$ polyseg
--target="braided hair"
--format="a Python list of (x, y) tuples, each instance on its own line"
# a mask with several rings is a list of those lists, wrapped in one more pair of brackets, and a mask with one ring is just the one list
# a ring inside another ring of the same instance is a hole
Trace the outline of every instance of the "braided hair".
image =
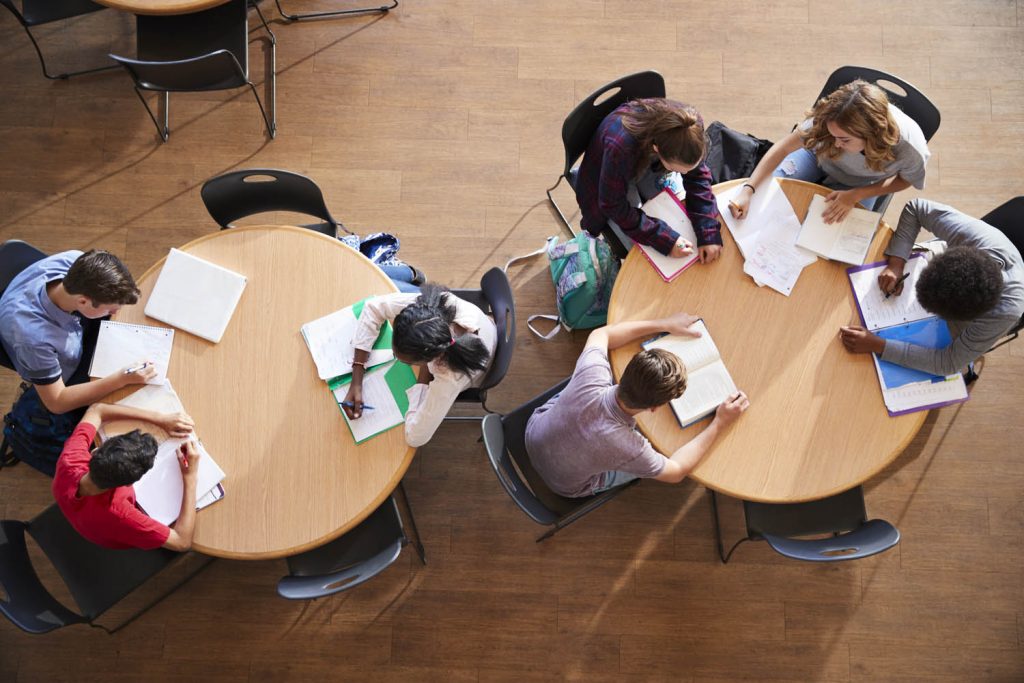
[(421, 293), (417, 300), (401, 311), (395, 318), (392, 344), (395, 351), (417, 362), (426, 362), (440, 359), (452, 369), (468, 376), (474, 371), (486, 369), (490, 359), (490, 353), (480, 338), (474, 334), (464, 334), (454, 339), (450, 330), (450, 324), (454, 321), (456, 313), (455, 305), (449, 301), (450, 293), (448, 289), (432, 283), (425, 283), (421, 288)]

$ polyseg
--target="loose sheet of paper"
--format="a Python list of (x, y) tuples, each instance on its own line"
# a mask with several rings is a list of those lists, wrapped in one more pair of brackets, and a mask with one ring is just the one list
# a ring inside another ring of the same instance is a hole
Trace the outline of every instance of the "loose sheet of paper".
[(890, 296), (887, 300), (878, 283), (877, 279), (886, 266), (885, 261), (860, 270), (849, 272), (850, 280), (866, 329), (873, 331), (883, 328), (923, 319), (932, 315), (922, 308), (916, 297), (916, 285), (921, 273), (927, 264), (927, 259), (921, 256), (914, 256), (907, 261), (905, 272), (910, 274), (903, 284), (902, 294)]
[[(351, 372), (354, 353), (353, 338), (359, 323), (350, 306), (303, 325), (300, 330), (306, 342), (317, 368), (319, 378), (326, 380)], [(372, 366), (387, 362), (393, 358), (393, 352), (389, 349), (377, 349), (371, 351), (367, 366)]]
[[(134, 486), (137, 502), (149, 516), (166, 525), (173, 523), (180, 514), (184, 484), (176, 454), (178, 448), (187, 439), (169, 439), (160, 444), (153, 466)], [(198, 500), (206, 497), (224, 478), (225, 474), (205, 449), (201, 443), (197, 443), (200, 452), (199, 469), (196, 488), (197, 493), (197, 510), (200, 506)]]
[(153, 363), (157, 373), (147, 384), (163, 384), (166, 380), (174, 336), (174, 329), (143, 325), (132, 324), (102, 320), (89, 373), (91, 377), (104, 377), (142, 363), (148, 361)]
[[(386, 374), (391, 365), (389, 364), (365, 374), (362, 386), (364, 409), (360, 418), (352, 420), (342, 411), (357, 444), (377, 434), (404, 422), (404, 417), (386, 380)], [(344, 401), (350, 385), (346, 383), (334, 390), (334, 396), (339, 404)], [(368, 409), (364, 406), (373, 406), (373, 409)]]

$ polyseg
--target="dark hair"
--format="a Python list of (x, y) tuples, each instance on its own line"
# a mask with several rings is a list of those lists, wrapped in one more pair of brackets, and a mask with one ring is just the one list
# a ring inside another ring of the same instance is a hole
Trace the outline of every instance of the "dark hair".
[[(699, 114), (695, 108), (661, 98), (636, 99), (630, 103), (630, 108), (622, 117), (623, 127), (637, 139), (640, 149), (653, 153), (653, 147), (657, 146), (660, 157), (667, 161), (690, 165), (699, 163), (705, 156), (707, 144), (704, 128)], [(638, 174), (646, 168), (650, 161), (648, 155), (642, 155), (634, 172)]]
[(661, 406), (682, 395), (687, 387), (687, 371), (681, 360), (674, 354), (663, 349), (651, 349), (642, 351), (632, 358), (622, 374), (618, 388), (618, 398), (630, 409), (646, 409)]
[(141, 478), (152, 467), (158, 446), (154, 436), (136, 429), (125, 434), (112, 437), (95, 450), (89, 463), (89, 472), (93, 481), (98, 487), (106, 489), (133, 484)]
[(79, 257), (71, 266), (63, 280), (64, 290), (70, 294), (85, 296), (91, 300), (94, 305), (115, 304), (129, 305), (137, 303), (140, 292), (129, 270), (117, 256), (102, 250), (90, 250)]
[(919, 301), (926, 310), (946, 319), (967, 321), (976, 318), (993, 308), (998, 302), (1004, 287), (1004, 283), (1000, 266), (996, 260), (976, 248), (957, 245), (932, 259), (922, 272), (916, 286), (916, 293)]
[(453, 370), (469, 376), (473, 371), (486, 369), (490, 358), (490, 353), (480, 338), (474, 334), (465, 334), (453, 339), (449, 326), (455, 319), (456, 307), (447, 300), (453, 295), (444, 287), (430, 283), (421, 286), (421, 293), (417, 300), (401, 311), (395, 318), (392, 345), (394, 350), (418, 362), (432, 361), (440, 358)]

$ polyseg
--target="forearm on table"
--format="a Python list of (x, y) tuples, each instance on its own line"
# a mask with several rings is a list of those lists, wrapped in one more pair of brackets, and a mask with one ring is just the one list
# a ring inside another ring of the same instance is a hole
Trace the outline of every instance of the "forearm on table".
[(170, 526), (178, 536), (180, 541), (184, 546), (181, 550), (187, 550), (192, 544), (197, 513), (196, 508), (196, 481), (193, 476), (190, 480), (186, 479), (183, 489), (182, 504), (178, 519)]
[[(636, 339), (663, 331), (665, 323), (662, 319), (653, 319), (655, 320), (628, 321), (612, 324), (591, 333), (591, 337), (600, 332), (600, 337), (595, 338), (595, 343), (599, 346), (602, 337), (606, 342), (608, 350), (614, 350)], [(590, 343), (589, 337), (587, 346), (596, 345)]]
[(702, 461), (717, 438), (721, 429), (718, 419), (714, 418), (709, 425), (693, 439), (675, 451), (669, 458), (680, 465), (687, 474), (695, 468)]

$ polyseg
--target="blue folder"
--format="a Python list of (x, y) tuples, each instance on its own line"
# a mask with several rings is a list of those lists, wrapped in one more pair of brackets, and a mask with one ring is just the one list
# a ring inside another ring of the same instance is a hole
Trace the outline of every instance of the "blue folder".
[[(941, 319), (934, 317), (879, 330), (875, 333), (881, 338), (901, 341), (929, 348), (944, 348), (950, 345), (952, 341), (947, 324)], [(936, 375), (922, 371), (901, 366), (879, 359), (878, 362), (885, 388), (892, 389), (912, 383), (928, 381), (934, 382), (943, 381), (947, 378), (942, 375)]]

